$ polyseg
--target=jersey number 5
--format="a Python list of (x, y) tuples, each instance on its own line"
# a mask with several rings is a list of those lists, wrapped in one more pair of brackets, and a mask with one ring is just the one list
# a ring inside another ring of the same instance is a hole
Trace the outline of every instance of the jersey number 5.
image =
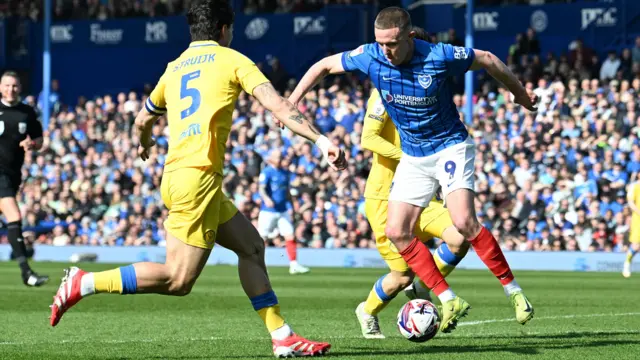
[(200, 70), (199, 70), (183, 75), (181, 79), (180, 98), (181, 100), (188, 97), (191, 98), (191, 105), (186, 109), (181, 111), (181, 119), (184, 119), (190, 116), (197, 111), (201, 103), (201, 95), (199, 90), (195, 88), (189, 88), (188, 85), (189, 81), (196, 79), (200, 77)]

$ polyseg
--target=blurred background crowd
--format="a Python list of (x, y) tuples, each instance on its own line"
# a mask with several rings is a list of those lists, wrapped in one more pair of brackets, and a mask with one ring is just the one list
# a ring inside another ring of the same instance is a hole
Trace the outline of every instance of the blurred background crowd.
[[(509, 94), (486, 75), (479, 74), (479, 91), (474, 95), (474, 114), (465, 114), (465, 96), (456, 95), (454, 100), (477, 146), (476, 170), (477, 214), (482, 223), (493, 232), (507, 251), (624, 251), (631, 215), (626, 203), (626, 184), (636, 180), (640, 171), (640, 37), (634, 47), (601, 56), (577, 39), (561, 54), (545, 54), (533, 28), (516, 37), (504, 61), (541, 100), (537, 114), (527, 113), (509, 101)], [(138, 159), (132, 121), (152, 89), (151, 83), (141, 92), (110, 94), (95, 98), (63, 99), (57, 91), (66, 84), (53, 81), (51, 98), (52, 119), (45, 131), (45, 145), (41, 152), (28, 154), (23, 170), (24, 185), (19, 195), (28, 240), (54, 245), (81, 244), (118, 246), (163, 245), (165, 209), (158, 191), (169, 140), (164, 117), (153, 128), (158, 143), (147, 163)], [(273, 125), (271, 115), (247, 94), (242, 93), (236, 107), (225, 163), (224, 190), (242, 212), (256, 224), (261, 202), (257, 179), (271, 151), (282, 152), (287, 167), (294, 175), (290, 188), (296, 240), (303, 246), (317, 248), (375, 248), (374, 238), (364, 215), (364, 189), (372, 155), (359, 145), (366, 102), (372, 85), (352, 74), (325, 80), (300, 103), (301, 110), (324, 133), (345, 149), (350, 163), (346, 171), (329, 171), (314, 146)], [(163, 13), (181, 13), (187, 1), (154, 0), (136, 1), (58, 0), (56, 15), (68, 18), (136, 16), (153, 16)], [(331, 1), (256, 1), (248, 1), (244, 12), (304, 11), (306, 6), (320, 6)], [(296, 83), (274, 57), (268, 64), (258, 64), (286, 97)], [(38, 17), (37, 1), (8, 1), (3, 14)], [(25, 95), (25, 102), (42, 109), (42, 94)], [(449, 32), (450, 43), (462, 45), (454, 31)], [(283, 246), (283, 238), (274, 238), (268, 245)], [(463, 79), (452, 79), (462, 95)], [(493, 4), (512, 3), (519, 1), (486, 1)]]
[[(105, 20), (115, 18), (142, 17), (157, 17), (183, 14), (189, 6), (191, 0), (52, 0), (55, 5), (54, 16), (55, 20), (89, 19)], [(374, 4), (385, 6), (385, 0), (248, 0), (244, 2), (243, 9), (244, 14), (249, 15), (261, 13), (296, 13), (317, 11), (328, 5)], [(35, 21), (42, 18), (42, 12), (43, 0), (5, 0), (0, 3), (0, 17), (29, 18)], [(553, 3), (595, 2), (599, 0), (476, 0), (477, 6), (524, 5), (539, 5)]]

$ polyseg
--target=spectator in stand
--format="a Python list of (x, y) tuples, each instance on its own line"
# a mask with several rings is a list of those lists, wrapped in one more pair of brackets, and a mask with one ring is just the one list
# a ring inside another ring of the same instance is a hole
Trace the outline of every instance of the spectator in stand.
[(539, 55), (541, 52), (541, 46), (536, 33), (533, 28), (529, 28), (526, 34), (526, 38), (524, 41), (525, 48), (523, 49), (523, 53), (529, 55)]
[(635, 45), (631, 51), (632, 51), (632, 57), (633, 65), (640, 64), (640, 36), (637, 36), (635, 40)]
[(610, 51), (606, 60), (603, 62), (599, 72), (599, 79), (604, 82), (611, 80), (617, 77), (618, 70), (621, 66), (621, 62), (617, 55), (615, 51)]

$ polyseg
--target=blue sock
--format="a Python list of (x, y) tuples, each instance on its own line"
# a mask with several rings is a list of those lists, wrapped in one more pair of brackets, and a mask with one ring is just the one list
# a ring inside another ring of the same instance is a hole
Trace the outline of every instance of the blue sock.
[(128, 266), (122, 267), (121, 266), (120, 271), (122, 282), (122, 294), (135, 294), (137, 290), (137, 283), (135, 269), (133, 265)]
[(383, 302), (388, 302), (392, 300), (395, 296), (390, 296), (385, 293), (382, 286), (382, 283), (384, 279), (388, 274), (386, 274), (382, 276), (375, 282), (374, 289), (379, 299)]
[(441, 259), (440, 260), (448, 265), (453, 266), (457, 266), (463, 258), (451, 252), (447, 244), (443, 242), (438, 248), (436, 252), (437, 256)]
[(250, 300), (255, 311), (272, 306), (278, 305), (278, 300), (276, 295), (273, 290), (272, 290), (262, 294), (249, 299)]

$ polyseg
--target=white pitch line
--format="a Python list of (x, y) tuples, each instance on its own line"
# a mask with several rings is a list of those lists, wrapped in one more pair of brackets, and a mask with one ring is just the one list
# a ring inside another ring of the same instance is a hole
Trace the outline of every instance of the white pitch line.
[[(216, 341), (233, 340), (233, 338), (227, 337), (204, 337), (200, 338), (183, 338), (179, 339), (165, 338), (135, 339), (115, 339), (93, 340), (84, 338), (82, 339), (75, 339), (55, 341), (0, 341), (0, 346), (16, 346), (27, 345), (50, 344), (75, 344), (88, 343), (111, 344), (142, 343), (169, 342), (193, 342)], [(578, 318), (611, 317), (634, 316), (639, 316), (640, 312), (630, 312), (626, 313), (612, 313), (590, 314), (580, 314), (553, 316), (534, 317), (532, 321), (547, 320), (554, 320)], [(458, 323), (458, 326), (469, 326), (516, 321), (512, 318), (506, 319), (493, 319), (463, 322)], [(361, 336), (330, 336), (325, 339), (361, 339)], [(473, 338), (478, 334), (460, 335), (453, 334), (446, 337), (467, 338)], [(255, 341), (268, 340), (268, 337), (257, 337), (253, 338), (243, 338), (243, 340)], [(617, 332), (622, 332), (630, 334), (639, 334), (640, 330), (620, 330)], [(593, 334), (600, 333), (603, 331), (594, 330)], [(536, 332), (530, 334), (543, 334), (543, 332)], [(483, 335), (488, 335), (484, 332)]]
[[(555, 320), (564, 319), (581, 318), (604, 317), (636, 316), (640, 315), (640, 312), (628, 312), (630, 313), (589, 314), (580, 314), (564, 315), (552, 316), (534, 317), (532, 321), (545, 320)], [(494, 319), (473, 321), (463, 322), (459, 322), (457, 326), (469, 326), (487, 324), (491, 323), (510, 322), (515, 320), (512, 317), (507, 319)]]

